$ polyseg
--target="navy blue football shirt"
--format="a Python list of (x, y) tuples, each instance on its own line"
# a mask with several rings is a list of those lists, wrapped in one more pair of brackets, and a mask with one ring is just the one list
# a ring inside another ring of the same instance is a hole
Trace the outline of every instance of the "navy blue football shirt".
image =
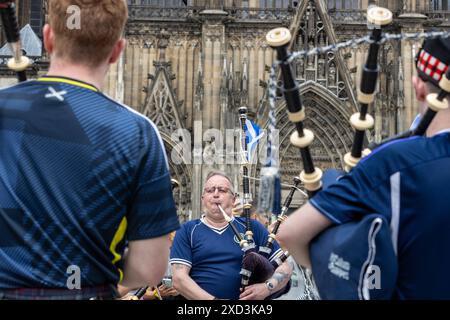
[(0, 288), (65, 288), (69, 275), (67, 270), (71, 266), (78, 266), (81, 272), (81, 287), (118, 283), (122, 275), (121, 265), (125, 242), (161, 236), (177, 229), (179, 224), (172, 195), (167, 159), (160, 135), (151, 121), (127, 107), (116, 103), (89, 84), (65, 78), (45, 77), (35, 81), (29, 81), (0, 91)]
[[(243, 252), (240, 247), (239, 241), (228, 224), (220, 229), (210, 226), (203, 218), (187, 222), (177, 232), (171, 249), (170, 264), (182, 264), (190, 267), (190, 277), (203, 289), (216, 297), (223, 299), (239, 299), (241, 278), (240, 272), (242, 264)], [(262, 224), (255, 220), (251, 220), (251, 226), (254, 238), (255, 244), (259, 246), (265, 245), (269, 234), (267, 230)], [(246, 230), (243, 218), (234, 218), (232, 222), (243, 236)], [(281, 249), (275, 240), (270, 258), (272, 259), (281, 253)]]
[(450, 264), (450, 187), (450, 132), (443, 132), (430, 138), (422, 137), (414, 137), (389, 143), (375, 151), (348, 174), (318, 194), (310, 201), (312, 205), (336, 224), (345, 223), (371, 213), (383, 214), (391, 224), (392, 239), (399, 263), (399, 272), (395, 297), (402, 299), (450, 299), (450, 274), (447, 269)]

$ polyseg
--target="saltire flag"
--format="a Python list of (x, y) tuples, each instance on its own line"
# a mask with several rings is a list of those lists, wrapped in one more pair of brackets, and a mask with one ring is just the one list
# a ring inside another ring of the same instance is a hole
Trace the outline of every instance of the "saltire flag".
[(251, 162), (253, 153), (258, 143), (264, 135), (264, 131), (255, 123), (247, 119), (245, 123), (246, 133), (246, 139), (248, 154), (248, 161)]

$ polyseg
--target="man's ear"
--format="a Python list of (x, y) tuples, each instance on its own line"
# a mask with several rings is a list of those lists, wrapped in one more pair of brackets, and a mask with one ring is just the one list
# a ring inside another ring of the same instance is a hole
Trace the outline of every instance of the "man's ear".
[(45, 49), (48, 53), (50, 55), (53, 53), (54, 49), (54, 33), (52, 29), (49, 24), (45, 24), (44, 28), (43, 29), (43, 33), (44, 45)]
[(113, 64), (116, 63), (125, 48), (126, 44), (126, 40), (122, 38), (118, 41), (116, 43), (113, 48), (109, 61), (108, 60), (109, 64)]
[(417, 100), (421, 102), (425, 102), (426, 101), (426, 97), (428, 93), (428, 91), (426, 87), (426, 83), (423, 80), (416, 76), (413, 76), (413, 84), (415, 91)]

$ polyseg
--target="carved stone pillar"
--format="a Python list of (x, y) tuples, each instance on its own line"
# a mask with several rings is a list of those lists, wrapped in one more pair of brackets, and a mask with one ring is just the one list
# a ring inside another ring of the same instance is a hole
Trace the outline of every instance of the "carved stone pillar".
[(249, 0), (249, 7), (251, 8), (255, 8), (260, 7), (260, 1), (258, 0)]
[(117, 79), (115, 96), (116, 100), (117, 100), (122, 103), (124, 102), (124, 55), (121, 55), (118, 62), (117, 69)]
[(226, 49), (225, 42), (225, 31), (224, 18), (229, 14), (220, 10), (205, 10), (200, 13), (203, 19), (202, 32), (202, 41), (205, 55), (203, 68), (205, 81), (204, 85), (205, 95), (203, 118), (203, 128), (206, 130), (210, 128), (220, 128), (220, 97), (219, 92), (221, 81), (222, 62), (221, 60), (222, 52)]
[(194, 136), (193, 168), (192, 185), (191, 189), (192, 191), (191, 197), (192, 209), (192, 219), (200, 218), (202, 208), (201, 204), (202, 182), (203, 184), (202, 171), (202, 160), (203, 155), (202, 148), (202, 142), (203, 130), (200, 122), (195, 122), (193, 130)]
[[(193, 218), (199, 217), (201, 209), (201, 205), (200, 201), (201, 197), (202, 185), (208, 171), (214, 168), (219, 168), (216, 164), (209, 165), (204, 163), (205, 158), (201, 159), (209, 149), (214, 149), (214, 142), (209, 142), (203, 143), (203, 135), (205, 131), (212, 128), (219, 129), (224, 126), (225, 111), (221, 99), (221, 87), (223, 71), (223, 56), (226, 51), (225, 30), (225, 23), (228, 13), (221, 10), (205, 10), (200, 13), (200, 20), (202, 23), (202, 48), (203, 56), (201, 69), (203, 70), (203, 99), (201, 105), (201, 110), (197, 110), (197, 116), (194, 118), (202, 122), (194, 124), (194, 131), (195, 141), (194, 146), (197, 160), (194, 164), (193, 173), (193, 190), (192, 194)], [(218, 146), (222, 145), (217, 140)], [(222, 150), (217, 150), (217, 152), (222, 152)]]
[(192, 207), (192, 219), (200, 218), (201, 214), (201, 202), (202, 180), (203, 145), (202, 144), (203, 131), (202, 120), (202, 116), (204, 105), (204, 87), (203, 64), (203, 54), (199, 52), (198, 61), (197, 82), (196, 84), (194, 101), (193, 116), (194, 120), (192, 132), (194, 141), (193, 148), (193, 168), (191, 201)]

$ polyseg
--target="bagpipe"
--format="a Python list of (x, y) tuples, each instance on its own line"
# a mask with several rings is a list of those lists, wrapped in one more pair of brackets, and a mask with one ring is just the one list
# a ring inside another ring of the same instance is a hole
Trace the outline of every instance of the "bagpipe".
[[(287, 212), (290, 206), (294, 196), (295, 192), (298, 188), (299, 184), (301, 183), (301, 179), (298, 177), (294, 177), (294, 184), (291, 188), (289, 193), (284, 203), (280, 213), (277, 217), (277, 219), (273, 227), (264, 246), (259, 248), (259, 252), (265, 256), (270, 257), (273, 247), (273, 243), (276, 239), (276, 235), (282, 222), (287, 218)], [(288, 251), (283, 255), (288, 257)]]
[(19, 27), (16, 12), (16, 7), (13, 1), (4, 0), (0, 0), (0, 15), (5, 35), (10, 48), (13, 54), (13, 56), (7, 63), (8, 68), (13, 71), (17, 73), (18, 81), (22, 82), (27, 81), (26, 70), (31, 64), (31, 60), (25, 56), (22, 51), (22, 47), (21, 43)]
[[(273, 234), (264, 247), (260, 247), (258, 251), (253, 238), (251, 219), (252, 199), (250, 191), (249, 174), (249, 159), (248, 155), (249, 151), (246, 139), (247, 108), (242, 106), (239, 110), (239, 117), (241, 132), (241, 141), (240, 145), (241, 151), (241, 160), (243, 183), (243, 213), (245, 221), (245, 233), (244, 238), (233, 224), (233, 219), (219, 206), (218, 206), (224, 217), (228, 223), (239, 242), (243, 253), (242, 264), (240, 273), (241, 277), (241, 291), (244, 291), (247, 286), (258, 283), (262, 283), (270, 278), (274, 272), (289, 256), (287, 252), (279, 255), (271, 261), (269, 260), (272, 250), (272, 244), (275, 237)], [(285, 288), (271, 295), (266, 299), (273, 299), (285, 293)]]
[[(390, 234), (389, 222), (381, 214), (373, 213), (358, 221), (330, 227), (315, 238), (310, 247), (313, 279), (322, 299), (391, 299), (394, 293), (398, 269), (398, 265)], [(365, 140), (365, 132), (374, 126), (374, 118), (368, 114), (369, 105), (374, 102), (380, 69), (378, 63), (379, 50), (383, 40), (383, 28), (393, 21), (393, 14), (387, 9), (371, 5), (367, 11), (368, 27), (371, 32), (370, 37), (367, 41), (370, 45), (366, 61), (363, 67), (358, 99), (360, 110), (350, 118), (350, 122), (355, 131), (353, 144), (351, 150), (344, 158), (344, 167), (346, 172), (340, 172), (334, 175), (333, 179), (349, 172), (359, 163), (361, 159), (375, 149), (397, 139), (424, 134), (437, 112), (448, 107), (448, 102), (445, 97), (450, 91), (450, 70), (440, 82), (441, 93), (431, 94), (427, 97), (429, 108), (417, 128), (372, 146), (372, 150), (364, 148)], [(277, 52), (277, 60), (272, 68), (272, 77), (269, 87), (276, 85), (275, 67), (279, 67), (281, 71), (282, 88), (278, 88), (283, 94), (287, 105), (289, 120), (296, 126), (290, 140), (293, 145), (299, 148), (304, 168), (299, 178), (303, 184), (310, 199), (330, 181), (323, 181), (322, 171), (314, 166), (313, 159), (309, 149), (314, 139), (314, 133), (304, 128), (305, 112), (301, 100), (299, 87), (290, 64), (296, 58), (288, 49), (292, 36), (287, 28), (277, 28), (267, 34), (267, 43)], [(368, 282), (376, 268), (383, 270), (380, 281), (382, 286), (373, 291)], [(274, 104), (274, 93), (272, 93), (272, 101), (268, 104)]]
[(241, 137), (241, 145), (242, 163), (243, 185), (243, 211), (245, 218), (246, 230), (245, 235), (245, 239), (249, 247), (254, 247), (253, 233), (251, 229), (251, 214), (250, 212), (252, 207), (251, 200), (250, 188), (249, 179), (249, 164), (248, 160), (249, 158), (248, 154), (249, 154), (245, 131), (246, 133), (247, 108), (242, 106), (239, 110), (239, 118), (242, 132)]
[(133, 295), (127, 296), (121, 299), (124, 300), (131, 300), (135, 301), (140, 300), (144, 297), (150, 287), (148, 286), (144, 286), (146, 287), (139, 288)]

